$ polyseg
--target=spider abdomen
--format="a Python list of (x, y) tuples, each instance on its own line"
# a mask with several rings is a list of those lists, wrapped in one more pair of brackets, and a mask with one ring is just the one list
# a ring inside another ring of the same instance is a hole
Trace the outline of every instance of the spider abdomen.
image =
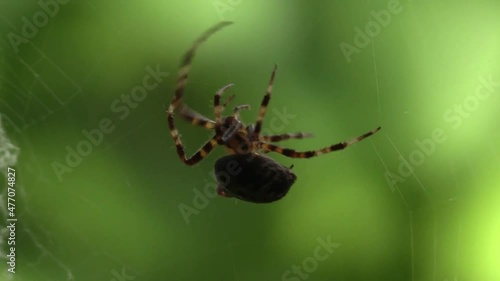
[(269, 157), (253, 153), (247, 154), (233, 154), (222, 157), (215, 162), (215, 173), (218, 183), (218, 194), (227, 197), (235, 197), (242, 200), (255, 203), (268, 203), (276, 201), (285, 196), (296, 179), (296, 175), (288, 168), (280, 164)]

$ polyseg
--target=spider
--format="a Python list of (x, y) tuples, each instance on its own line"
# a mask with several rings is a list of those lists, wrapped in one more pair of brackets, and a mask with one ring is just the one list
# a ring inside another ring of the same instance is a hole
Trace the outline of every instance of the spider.
[[(239, 116), (240, 111), (250, 109), (248, 103), (234, 107), (233, 114), (228, 116), (222, 116), (223, 112), (235, 95), (230, 96), (221, 103), (221, 98), (224, 92), (234, 84), (225, 85), (214, 94), (214, 120), (209, 119), (192, 109), (182, 102), (182, 99), (187, 82), (190, 68), (197, 49), (205, 40), (217, 31), (233, 22), (224, 21), (215, 25), (206, 31), (194, 42), (192, 46), (184, 55), (179, 69), (175, 94), (167, 110), (170, 133), (175, 143), (177, 153), (181, 161), (187, 165), (194, 165), (203, 159), (218, 145), (225, 147), (229, 154), (218, 159), (215, 164), (215, 172), (218, 183), (217, 192), (222, 197), (235, 197), (242, 200), (255, 203), (267, 203), (276, 201), (285, 196), (296, 179), (296, 175), (290, 170), (293, 166), (288, 168), (262, 153), (275, 152), (291, 158), (309, 158), (332, 152), (342, 150), (380, 131), (379, 127), (351, 140), (342, 142), (317, 150), (300, 152), (273, 144), (282, 140), (312, 137), (312, 133), (290, 133), (275, 135), (262, 135), (261, 130), (267, 107), (271, 97), (277, 66), (275, 66), (268, 84), (266, 93), (262, 101), (256, 122), (247, 126), (242, 123)], [(195, 125), (216, 131), (214, 136), (189, 158), (185, 154), (184, 148), (174, 121), (174, 113), (178, 108), (180, 116)]]

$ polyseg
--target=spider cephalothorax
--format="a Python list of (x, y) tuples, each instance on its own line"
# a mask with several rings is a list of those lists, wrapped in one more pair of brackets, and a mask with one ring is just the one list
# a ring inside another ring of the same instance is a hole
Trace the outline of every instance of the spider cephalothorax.
[(215, 129), (215, 133), (220, 136), (220, 140), (219, 144), (223, 145), (227, 144), (229, 140), (233, 138), (237, 133), (245, 133), (245, 132), (241, 130), (244, 129), (244, 124), (233, 116), (223, 117), (221, 124), (220, 125), (216, 125)]
[[(229, 154), (217, 160), (215, 164), (215, 172), (219, 186), (217, 190), (219, 195), (227, 197), (234, 197), (247, 201), (257, 203), (267, 203), (281, 199), (289, 190), (296, 179), (295, 174), (288, 168), (260, 153), (275, 152), (293, 158), (309, 158), (343, 149), (372, 135), (378, 131), (380, 127), (351, 140), (331, 145), (322, 149), (300, 152), (272, 144), (283, 140), (313, 137), (311, 133), (299, 133), (272, 135), (261, 135), (261, 129), (267, 107), (270, 100), (277, 66), (274, 67), (265, 95), (261, 103), (259, 112), (256, 122), (247, 126), (239, 120), (239, 111), (251, 108), (247, 104), (236, 106), (233, 111), (233, 115), (222, 116), (222, 113), (234, 96), (229, 96), (221, 105), (221, 96), (232, 84), (227, 85), (217, 91), (214, 96), (214, 121), (195, 111), (182, 102), (182, 98), (188, 78), (190, 67), (196, 50), (207, 38), (218, 30), (232, 23), (230, 22), (220, 22), (202, 34), (185, 54), (179, 70), (175, 94), (168, 109), (168, 123), (171, 135), (175, 143), (178, 156), (182, 162), (188, 165), (194, 165), (205, 157), (218, 145), (225, 147)], [(192, 156), (187, 158), (178, 132), (175, 126), (174, 113), (177, 109), (181, 117), (195, 125), (214, 130), (214, 136), (208, 141)]]

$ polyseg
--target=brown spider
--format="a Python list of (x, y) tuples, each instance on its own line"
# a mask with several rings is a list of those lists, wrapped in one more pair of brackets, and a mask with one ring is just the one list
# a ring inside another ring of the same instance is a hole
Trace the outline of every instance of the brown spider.
[[(239, 119), (239, 110), (250, 109), (248, 104), (236, 106), (232, 116), (222, 116), (223, 111), (235, 95), (229, 96), (221, 105), (221, 96), (232, 84), (227, 85), (217, 91), (214, 97), (214, 109), (215, 121), (200, 114), (181, 102), (187, 82), (190, 68), (196, 50), (207, 38), (220, 29), (232, 23), (224, 21), (217, 24), (206, 31), (197, 39), (183, 57), (179, 72), (174, 96), (168, 108), (168, 123), (171, 135), (175, 143), (178, 156), (182, 162), (188, 165), (194, 165), (203, 159), (218, 145), (224, 146), (230, 154), (217, 160), (215, 164), (215, 171), (219, 185), (217, 190), (219, 195), (227, 197), (236, 197), (243, 200), (258, 203), (264, 203), (276, 201), (284, 196), (297, 178), (292, 170), (257, 152), (275, 152), (293, 158), (308, 158), (336, 151), (341, 150), (370, 136), (379, 131), (380, 127), (349, 141), (337, 143), (321, 149), (301, 152), (281, 147), (271, 143), (289, 139), (299, 139), (313, 136), (309, 133), (296, 133), (276, 135), (260, 135), (261, 129), (267, 106), (270, 100), (277, 66), (274, 67), (266, 93), (262, 101), (256, 123), (245, 126)], [(174, 122), (174, 111), (179, 108), (180, 117), (182, 117), (195, 125), (214, 130), (216, 134), (209, 140), (191, 157), (187, 158), (178, 132)]]

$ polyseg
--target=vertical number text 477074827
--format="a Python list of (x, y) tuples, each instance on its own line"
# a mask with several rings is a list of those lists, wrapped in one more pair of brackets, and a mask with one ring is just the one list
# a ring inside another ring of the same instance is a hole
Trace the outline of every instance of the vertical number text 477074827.
[(16, 254), (15, 256), (16, 248), (15, 249), (16, 241), (16, 225), (17, 219), (15, 213), (15, 198), (16, 192), (15, 188), (16, 180), (16, 176), (15, 169), (8, 167), (7, 172), (7, 183), (8, 187), (7, 196), (7, 206), (8, 210), (7, 227), (9, 231), (9, 234), (7, 243), (9, 246), (7, 258), (8, 258), (7, 265), (8, 263), (8, 271), (15, 274), (16, 260)]

